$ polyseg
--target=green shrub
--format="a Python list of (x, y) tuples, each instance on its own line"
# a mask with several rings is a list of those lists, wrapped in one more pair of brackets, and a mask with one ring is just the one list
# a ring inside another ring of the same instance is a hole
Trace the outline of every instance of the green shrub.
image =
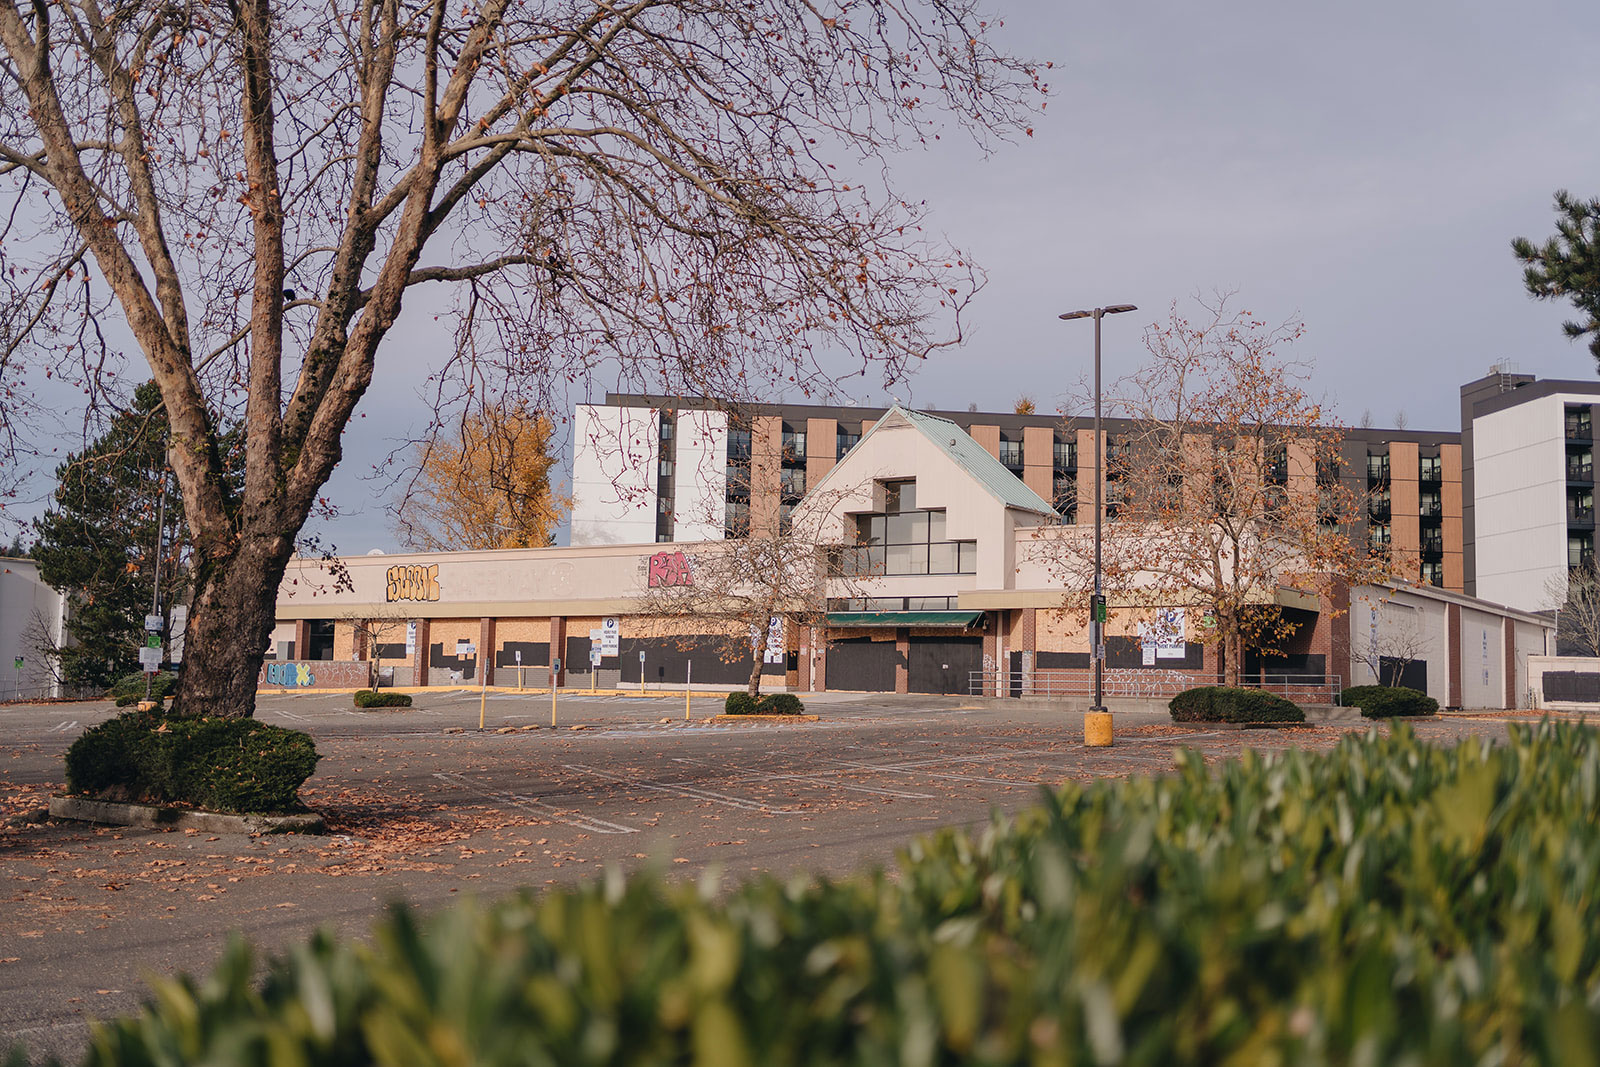
[(757, 712), (761, 714), (776, 715), (799, 715), (804, 713), (804, 706), (802, 701), (795, 695), (788, 693), (773, 693), (763, 695), (757, 703)]
[[(145, 699), (145, 674), (135, 673), (120, 677), (107, 692), (107, 697), (113, 700), (118, 707), (125, 707), (133, 705)], [(163, 700), (176, 690), (176, 675), (172, 672), (157, 672), (152, 679), (150, 693), (152, 699)]]
[(357, 708), (403, 707), (411, 707), (413, 703), (411, 695), (389, 691), (357, 690), (354, 695), (354, 703)]
[(769, 877), (719, 895), (615, 877), (485, 905), (461, 904), (425, 920), (399, 909), (363, 938), (321, 933), (263, 969), (236, 942), (208, 980), (165, 980), (137, 1015), (96, 1028), (87, 1064), (468, 1062), (474, 1064), (718, 1063), (846, 1064), (1593, 1063), (1600, 1038), (1600, 924), (1593, 922), (1593, 872), (1600, 869), (1600, 820), (1595, 819), (1600, 743), (1587, 727), (1548, 723), (1510, 727), (1507, 743), (1422, 744), (1403, 723), (1388, 736), (1347, 737), (1331, 752), (1250, 753), (1219, 766), (1179, 751), (1173, 775), (1068, 785), (1034, 809), (974, 832), (951, 828), (911, 843), (895, 871), (802, 885)]
[(1363, 716), (1370, 718), (1413, 717), (1431, 716), (1437, 714), (1439, 707), (1437, 700), (1420, 691), (1406, 687), (1392, 687), (1369, 685), (1343, 689), (1340, 694), (1340, 705), (1350, 707), (1359, 707)]
[(87, 730), (69, 749), (65, 760), (68, 791), (93, 796), (109, 794), (134, 801), (190, 805), (207, 810), (230, 812), (283, 812), (298, 808), (297, 791), (314, 770), (319, 758), (309, 735), (249, 719), (206, 717), (169, 717), (154, 711), (126, 713)]
[(741, 691), (729, 693), (725, 702), (725, 714), (737, 715), (758, 713), (758, 701), (746, 692)]
[(1298, 723), (1306, 721), (1303, 710), (1286, 698), (1260, 689), (1220, 686), (1194, 687), (1179, 693), (1168, 704), (1174, 721), (1187, 722), (1261, 723), (1287, 722)]

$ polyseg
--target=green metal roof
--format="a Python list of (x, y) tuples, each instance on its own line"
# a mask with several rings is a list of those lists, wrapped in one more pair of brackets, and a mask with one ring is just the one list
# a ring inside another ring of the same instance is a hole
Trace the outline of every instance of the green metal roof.
[(983, 618), (983, 611), (928, 611), (846, 612), (830, 612), (825, 615), (829, 627), (950, 627), (971, 628)]
[(1058, 520), (1058, 514), (1052, 506), (1031, 489), (1009, 469), (952, 421), (922, 412), (900, 407), (897, 403), (894, 408), (943, 450), (988, 491), (1007, 506), (1046, 515)]

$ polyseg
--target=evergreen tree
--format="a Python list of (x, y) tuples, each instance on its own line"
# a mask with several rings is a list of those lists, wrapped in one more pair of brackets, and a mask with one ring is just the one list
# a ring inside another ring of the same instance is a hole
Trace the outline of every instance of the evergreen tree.
[(168, 496), (163, 516), (161, 583), (164, 640), (169, 629), (171, 605), (182, 601), (187, 590), (188, 539), (181, 508), (166, 468), (167, 423), (155, 384), (147, 383), (136, 390), (132, 406), (114, 419), (104, 434), (80, 454), (71, 456), (58, 468), (53, 507), (34, 524), (37, 538), (32, 552), (44, 581), (67, 594), (70, 604), (66, 647), (47, 651), (58, 657), (62, 678), (68, 685), (103, 686), (138, 668), (137, 649), (143, 642), (143, 622), (151, 606), (155, 574), (157, 513), (164, 479)]
[(1515, 238), (1512, 243), (1513, 253), (1525, 265), (1524, 282), (1530, 294), (1541, 299), (1567, 298), (1585, 318), (1564, 323), (1563, 330), (1574, 341), (1590, 334), (1589, 350), (1600, 365), (1600, 198), (1585, 201), (1575, 198), (1564, 189), (1555, 193), (1558, 233), (1539, 247), (1526, 238)]

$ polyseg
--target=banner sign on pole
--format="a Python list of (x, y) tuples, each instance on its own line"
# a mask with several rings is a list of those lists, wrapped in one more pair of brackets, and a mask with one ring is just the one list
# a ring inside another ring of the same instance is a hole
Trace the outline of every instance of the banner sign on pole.
[(139, 649), (139, 657), (142, 668), (147, 672), (154, 672), (159, 670), (162, 659), (162, 653), (159, 647), (147, 647)]
[(161, 615), (150, 614), (145, 616), (144, 623), (144, 629), (147, 631), (161, 631), (163, 622)]
[(406, 627), (406, 631), (405, 654), (407, 658), (414, 657), (416, 652), (417, 632), (417, 622), (414, 620), (408, 620)]

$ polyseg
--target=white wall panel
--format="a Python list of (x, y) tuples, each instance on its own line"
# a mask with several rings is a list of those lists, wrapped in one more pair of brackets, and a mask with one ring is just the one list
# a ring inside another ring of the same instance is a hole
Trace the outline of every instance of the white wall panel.
[(587, 545), (651, 543), (655, 542), (657, 466), (659, 455), (659, 415), (654, 409), (577, 405), (574, 422), (573, 501), (570, 542), (576, 546)]
[(1487, 600), (1527, 610), (1546, 608), (1546, 585), (1566, 567), (1566, 485), (1564, 431), (1565, 402), (1588, 403), (1594, 398), (1560, 394), (1540, 398), (1473, 420), (1475, 530), (1477, 595)]
[(685, 410), (680, 412), (676, 429), (675, 496), (675, 521), (674, 540), (681, 541), (720, 540), (725, 534), (728, 422), (726, 412)]

